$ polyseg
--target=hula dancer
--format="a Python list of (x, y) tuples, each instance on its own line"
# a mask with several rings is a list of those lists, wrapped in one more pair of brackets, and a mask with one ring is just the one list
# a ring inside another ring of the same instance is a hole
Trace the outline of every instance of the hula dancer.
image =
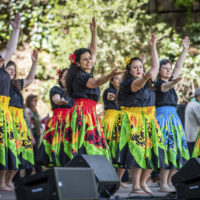
[(181, 168), (187, 161), (190, 157), (189, 154), (186, 140), (183, 127), (179, 117), (176, 110), (176, 107), (178, 99), (177, 95), (174, 89), (174, 85), (182, 79), (178, 77), (184, 62), (187, 50), (189, 47), (189, 38), (185, 37), (183, 41), (183, 50), (177, 62), (172, 73), (172, 65), (170, 61), (166, 59), (160, 61), (159, 80), (155, 83), (156, 89), (156, 117), (162, 132), (164, 136), (164, 142), (166, 150), (168, 162), (169, 162), (169, 166), (166, 168), (161, 168), (160, 172), (160, 176), (161, 182), (160, 191), (165, 192), (171, 192), (176, 191), (171, 181), (171, 177), (176, 173), (176, 170)]
[[(114, 76), (110, 81), (110, 83), (109, 88), (106, 89), (103, 94), (103, 99), (104, 105), (105, 115), (102, 121), (102, 124), (104, 131), (105, 138), (107, 142), (111, 152), (111, 157), (113, 161), (113, 163), (117, 163), (114, 161), (116, 160), (117, 142), (117, 137), (114, 137), (113, 133), (115, 132), (114, 130), (116, 121), (118, 118), (120, 108), (117, 101), (117, 95), (121, 81), (121, 75), (116, 75), (118, 76)], [(121, 179), (124, 173), (125, 169), (115, 166), (119, 177)], [(128, 187), (121, 181), (120, 184), (121, 187)]]
[[(11, 23), (13, 30), (13, 32), (7, 45), (5, 50), (0, 53), (0, 190), (7, 191), (14, 191), (12, 180), (16, 173), (19, 166), (19, 161), (17, 155), (15, 139), (13, 132), (12, 122), (12, 118), (8, 108), (10, 97), (9, 98), (10, 92), (10, 77), (6, 70), (5, 71), (5, 66), (8, 62), (16, 49), (19, 35), (20, 23), (20, 15), (16, 14), (14, 22)], [(6, 176), (7, 173), (7, 178)]]
[(11, 82), (10, 91), (10, 95), (9, 110), (12, 116), (13, 122), (13, 129), (16, 140), (17, 153), (20, 163), (19, 169), (24, 169), (31, 168), (34, 164), (33, 146), (32, 145), (31, 136), (26, 122), (24, 116), (24, 100), (22, 95), (21, 92), (24, 88), (26, 88), (33, 82), (36, 72), (36, 65), (38, 57), (38, 53), (35, 49), (32, 54), (32, 64), (31, 69), (28, 75), (25, 79), (16, 79), (16, 71), (17, 66), (16, 65), (13, 61), (9, 61), (6, 66), (5, 69), (8, 73), (10, 76)]
[(72, 61), (70, 68), (68, 72), (66, 81), (67, 85), (67, 91), (70, 96), (75, 99), (75, 108), (72, 114), (71, 126), (72, 132), (69, 148), (71, 152), (71, 159), (77, 154), (100, 155), (105, 155), (110, 161), (110, 152), (106, 142), (100, 120), (96, 112), (96, 105), (99, 100), (100, 96), (100, 90), (99, 86), (102, 85), (108, 81), (113, 77), (122, 73), (122, 72), (115, 69), (110, 73), (106, 76), (97, 79), (93, 77), (92, 72), (93, 64), (91, 50), (84, 48), (75, 50), (74, 55), (71, 55)]
[(61, 166), (65, 166), (65, 165), (69, 159), (68, 156), (68, 149), (67, 147), (69, 142), (68, 139), (69, 139), (65, 133), (69, 128), (69, 120), (71, 120), (67, 118), (67, 114), (73, 106), (74, 104), (74, 100), (66, 95), (66, 85), (65, 81), (68, 70), (66, 67), (65, 69), (59, 70), (58, 71), (59, 80), (58, 78), (59, 87), (55, 86), (50, 89), (50, 98), (51, 106), (53, 111), (53, 115), (46, 125), (43, 135), (37, 158), (37, 161), (39, 161), (39, 163), (43, 164), (49, 167)]
[(109, 88), (106, 89), (103, 94), (103, 99), (104, 105), (105, 115), (102, 121), (103, 121), (102, 123), (104, 130), (104, 134), (106, 139), (109, 145), (111, 143), (112, 139), (113, 126), (115, 121), (115, 119), (118, 114), (118, 112), (120, 109), (119, 104), (118, 106), (116, 95), (117, 97), (117, 92), (119, 88), (121, 80), (121, 75), (117, 75), (112, 78), (110, 82)]
[[(37, 160), (41, 163), (49, 167), (61, 166), (65, 166), (67, 162), (73, 158), (74, 152), (72, 152), (71, 143), (72, 139), (72, 135), (71, 124), (73, 124), (73, 120), (71, 115), (74, 103), (74, 100), (68, 96), (66, 90), (67, 82), (65, 82), (68, 73), (68, 69), (63, 69), (62, 71), (58, 71), (59, 76), (59, 80), (58, 80), (60, 87), (53, 87), (50, 92), (50, 98), (51, 104), (53, 111), (53, 117), (49, 121), (46, 126), (39, 151)], [(95, 17), (93, 17), (90, 26), (91, 34), (92, 34), (90, 50), (91, 50), (92, 54), (93, 61), (97, 60), (96, 59), (97, 49), (97, 29)], [(71, 55), (69, 59), (72, 60), (75, 58)]]
[(127, 71), (124, 76), (124, 79), (120, 86), (119, 97), (119, 101), (121, 108), (121, 114), (119, 115), (119, 119), (116, 125), (119, 127), (119, 148), (117, 162), (125, 168), (131, 168), (132, 176), (132, 192), (130, 193), (143, 194), (147, 193), (152, 194), (152, 192), (147, 185), (146, 182), (151, 173), (152, 169), (163, 167), (167, 163), (165, 160), (165, 150), (161, 131), (155, 117), (155, 92), (152, 86), (152, 81), (154, 81), (158, 73), (159, 67), (159, 63), (156, 45), (156, 38), (154, 34), (152, 34), (150, 42), (152, 57), (152, 64), (149, 73), (144, 73), (145, 71), (142, 60), (138, 57), (132, 58), (127, 65), (126, 69)]

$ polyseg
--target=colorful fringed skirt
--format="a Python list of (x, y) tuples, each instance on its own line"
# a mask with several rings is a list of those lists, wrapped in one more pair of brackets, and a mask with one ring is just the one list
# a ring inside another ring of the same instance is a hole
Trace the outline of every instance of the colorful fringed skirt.
[(0, 170), (5, 170), (18, 169), (19, 167), (19, 160), (17, 155), (17, 151), (16, 140), (13, 130), (13, 125), (12, 118), (10, 112), (8, 108), (10, 98), (5, 96), (0, 96)]
[(73, 110), (71, 122), (72, 135), (71, 138), (69, 151), (71, 159), (76, 155), (79, 154), (98, 155), (102, 155), (106, 156), (109, 161), (110, 159), (110, 151), (105, 139), (103, 129), (99, 118), (96, 112), (96, 102), (92, 100), (88, 99), (76, 99), (75, 102), (75, 109)]
[(164, 137), (164, 142), (166, 150), (167, 156), (167, 157), (169, 164), (168, 169), (180, 169), (187, 161), (190, 158), (186, 140), (183, 127), (180, 119), (178, 115), (175, 107), (171, 106), (162, 106), (164, 107), (160, 107), (156, 108), (156, 118), (159, 124), (159, 125)]
[(163, 137), (156, 119), (155, 116), (155, 107), (121, 107), (121, 113), (116, 124), (116, 129), (115, 127), (116, 132), (114, 135), (118, 140), (118, 146), (117, 157), (116, 161), (118, 165), (124, 168), (135, 167), (145, 169), (153, 169), (162, 168), (168, 166), (168, 163), (166, 155)]
[(194, 148), (192, 156), (193, 158), (197, 158), (200, 157), (200, 131), (199, 131), (197, 136)]
[(117, 137), (114, 136), (115, 130), (115, 125), (118, 119), (119, 114), (120, 112), (119, 110), (109, 109), (105, 111), (104, 119), (103, 117), (102, 122), (102, 124), (104, 132), (105, 137), (108, 145), (110, 149), (111, 155), (111, 159), (112, 157), (113, 162), (116, 162), (113, 160), (116, 160), (116, 156), (118, 141)]
[(99, 155), (105, 155), (110, 160), (110, 152), (106, 142), (101, 124), (96, 112), (96, 102), (88, 99), (76, 99), (75, 104), (72, 108), (68, 109), (61, 108), (53, 110), (54, 114), (47, 124), (43, 135), (37, 158), (38, 162), (50, 167), (59, 166), (64, 166), (78, 154)]
[(17, 153), (20, 163), (20, 169), (24, 169), (31, 168), (34, 164), (34, 157), (33, 148), (31, 140), (31, 136), (28, 128), (27, 123), (24, 118), (24, 112), (23, 114), (24, 109), (15, 107), (9, 106), (9, 110), (12, 116), (13, 124), (13, 130), (16, 140)]
[(53, 109), (53, 116), (50, 118), (45, 127), (42, 138), (38, 153), (37, 160), (39, 163), (44, 165), (48, 167), (54, 167), (65, 166), (66, 164), (70, 159), (68, 155), (69, 147), (71, 144), (70, 142), (72, 133), (70, 125), (71, 121), (71, 117), (72, 113), (71, 109), (65, 108), (55, 108), (57, 109)]

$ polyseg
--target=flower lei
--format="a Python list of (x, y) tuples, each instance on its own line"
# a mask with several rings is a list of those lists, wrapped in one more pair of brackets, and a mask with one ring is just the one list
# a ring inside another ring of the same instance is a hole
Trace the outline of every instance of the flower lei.
[(72, 63), (76, 63), (76, 60), (77, 56), (73, 53), (74, 54), (70, 54), (69, 59)]

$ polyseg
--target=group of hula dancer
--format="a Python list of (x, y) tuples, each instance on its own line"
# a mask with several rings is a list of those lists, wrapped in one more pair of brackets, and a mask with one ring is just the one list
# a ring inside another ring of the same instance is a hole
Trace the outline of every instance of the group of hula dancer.
[[(58, 71), (58, 85), (50, 88), (50, 99), (53, 115), (46, 124), (41, 140), (37, 157), (37, 162), (48, 167), (64, 166), (78, 154), (103, 155), (113, 164), (119, 176), (121, 187), (127, 187), (121, 180), (125, 169), (131, 169), (132, 179), (132, 193), (141, 194), (153, 194), (147, 184), (147, 180), (153, 170), (159, 170), (161, 182), (160, 191), (167, 192), (176, 191), (170, 179), (190, 158), (182, 124), (177, 114), (176, 109), (178, 99), (174, 86), (181, 80), (179, 76), (189, 45), (189, 38), (185, 37), (182, 42), (183, 48), (173, 70), (171, 61), (167, 59), (159, 60), (156, 45), (156, 36), (152, 33), (149, 43), (151, 50), (151, 66), (149, 71), (145, 73), (144, 58), (134, 57), (128, 60), (125, 70), (114, 69), (107, 75), (100, 78), (94, 78), (92, 73), (97, 53), (97, 25), (93, 16), (90, 27), (92, 37), (90, 48), (81, 48), (74, 51), (70, 56), (71, 63), (69, 67)], [(12, 180), (18, 170), (30, 168), (35, 165), (30, 132), (25, 121), (23, 111), (24, 105), (21, 90), (31, 84), (35, 76), (38, 52), (33, 50), (31, 70), (25, 79), (16, 79), (16, 64), (10, 61), (12, 54), (15, 52), (19, 35), (20, 23), (20, 17), (18, 13), (12, 25), (13, 32), (5, 50), (1, 52), (0, 83), (0, 190), (14, 191)], [(96, 111), (96, 105), (100, 98), (100, 86), (109, 82), (109, 87), (104, 91), (103, 96), (105, 114), (102, 123)]]

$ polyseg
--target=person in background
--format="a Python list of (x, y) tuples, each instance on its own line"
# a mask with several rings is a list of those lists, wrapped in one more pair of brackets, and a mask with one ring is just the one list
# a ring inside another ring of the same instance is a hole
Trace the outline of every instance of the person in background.
[(69, 125), (68, 121), (67, 114), (73, 106), (75, 101), (71, 98), (67, 96), (66, 90), (66, 86), (65, 79), (68, 71), (67, 67), (63, 69), (58, 70), (58, 86), (54, 86), (51, 88), (49, 93), (52, 111), (53, 111), (53, 115), (47, 123), (44, 130), (37, 158), (36, 158), (39, 163), (48, 167), (58, 167), (62, 166), (63, 167), (67, 164), (66, 160), (68, 161), (69, 160), (67, 152), (68, 139), (66, 133), (67, 128), (68, 129)]
[[(185, 131), (186, 139), (188, 144), (188, 148), (190, 153), (190, 157), (193, 154), (193, 157), (199, 157), (200, 155), (200, 88), (199, 88), (195, 90), (194, 98), (192, 98), (190, 102), (187, 105), (185, 111)], [(195, 149), (196, 150), (194, 150), (194, 145), (195, 147)], [(195, 141), (196, 141), (196, 145), (195, 145)], [(193, 149), (194, 151), (194, 153), (193, 153)], [(199, 131), (199, 135), (198, 133)]]
[[(41, 126), (40, 117), (36, 107), (37, 105), (38, 98), (37, 95), (31, 94), (27, 96), (25, 104), (25, 112), (27, 121), (29, 125), (32, 136), (32, 141), (34, 154), (35, 168), (36, 173), (38, 173), (42, 171), (42, 167), (41, 166), (37, 164), (36, 159), (37, 157), (40, 140), (41, 134)], [(25, 174), (25, 176), (29, 176), (32, 172), (33, 167), (29, 169), (26, 169)]]
[[(115, 159), (116, 159), (117, 143), (116, 137), (113, 135), (114, 131), (115, 124), (118, 117), (119, 112), (120, 108), (117, 101), (117, 95), (121, 81), (121, 75), (115, 75), (110, 81), (109, 87), (104, 91), (103, 96), (104, 107), (105, 113), (104, 117), (102, 121), (102, 124), (104, 131), (105, 138), (107, 142), (111, 152), (111, 156), (112, 160)], [(124, 173), (125, 169), (121, 168), (117, 166), (114, 166), (120, 179), (120, 186), (122, 187), (126, 187), (126, 186), (121, 180)]]

